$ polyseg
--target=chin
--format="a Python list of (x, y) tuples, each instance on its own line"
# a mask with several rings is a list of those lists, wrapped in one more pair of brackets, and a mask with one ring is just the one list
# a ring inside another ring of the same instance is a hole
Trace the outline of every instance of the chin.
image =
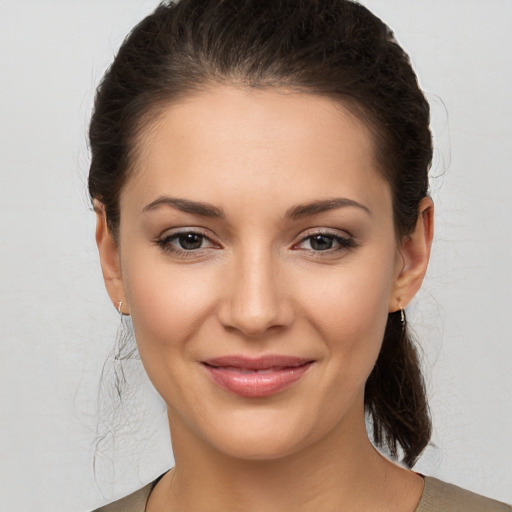
[(214, 421), (208, 423), (208, 431), (204, 430), (201, 434), (202, 439), (217, 451), (236, 459), (258, 461), (268, 461), (280, 459), (301, 451), (313, 444), (329, 430), (332, 425), (319, 425), (301, 414), (291, 415), (290, 411), (268, 410), (257, 409), (224, 416), (222, 422)]
[(216, 443), (216, 449), (228, 456), (236, 459), (248, 461), (271, 461), (284, 458), (300, 451), (304, 448), (304, 443), (294, 439), (285, 433), (278, 433), (274, 432), (263, 435), (260, 433), (254, 433), (254, 435), (233, 436), (229, 439), (222, 441)]

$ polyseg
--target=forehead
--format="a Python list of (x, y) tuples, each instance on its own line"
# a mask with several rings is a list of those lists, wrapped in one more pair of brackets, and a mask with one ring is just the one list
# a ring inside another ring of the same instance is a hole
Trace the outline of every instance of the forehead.
[(287, 203), (308, 201), (312, 195), (317, 199), (327, 198), (335, 194), (358, 196), (357, 200), (372, 201), (371, 194), (387, 194), (387, 186), (377, 169), (374, 145), (370, 131), (364, 123), (339, 102), (324, 96), (281, 89), (245, 89), (232, 86), (217, 86), (189, 96), (167, 106), (153, 123), (140, 134), (136, 159), (133, 166), (133, 173), (121, 195), (121, 200), (135, 190), (141, 203), (163, 194), (193, 196), (194, 200), (212, 202), (213, 197), (232, 201), (246, 194), (246, 201), (259, 194), (268, 201), (279, 201), (285, 209)]

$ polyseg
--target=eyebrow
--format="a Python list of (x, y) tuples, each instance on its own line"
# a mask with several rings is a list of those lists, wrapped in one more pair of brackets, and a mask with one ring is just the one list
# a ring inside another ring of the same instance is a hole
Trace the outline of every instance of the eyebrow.
[(151, 211), (159, 208), (162, 206), (168, 206), (179, 210), (183, 212), (212, 218), (226, 218), (223, 210), (207, 203), (188, 200), (186, 199), (175, 198), (166, 196), (162, 196), (147, 205), (143, 208), (143, 212)]
[(370, 209), (354, 200), (346, 198), (332, 198), (332, 199), (313, 201), (309, 203), (297, 205), (291, 208), (286, 212), (285, 217), (295, 220), (308, 216), (312, 216), (335, 209), (350, 207), (355, 207), (364, 210), (367, 214), (371, 215)]
[[(171, 207), (186, 213), (198, 215), (213, 218), (220, 218), (224, 219), (226, 216), (223, 210), (208, 203), (194, 201), (166, 196), (162, 196), (147, 205), (143, 208), (143, 212), (155, 210), (163, 206)], [(355, 207), (363, 210), (371, 216), (370, 209), (354, 200), (346, 198), (331, 198), (333, 199), (319, 200), (294, 206), (287, 210), (285, 217), (290, 219), (295, 220), (308, 216), (312, 216), (335, 209), (350, 207)]]

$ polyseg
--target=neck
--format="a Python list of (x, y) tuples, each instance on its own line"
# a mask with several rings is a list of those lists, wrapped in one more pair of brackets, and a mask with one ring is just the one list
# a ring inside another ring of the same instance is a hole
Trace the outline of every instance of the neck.
[(160, 481), (152, 495), (147, 510), (194, 512), (206, 510), (210, 512), (231, 511), (258, 512), (309, 512), (321, 510), (387, 510), (412, 512), (420, 498), (423, 483), (420, 477), (388, 461), (375, 450), (368, 439), (362, 415), (358, 430), (350, 429), (350, 436), (340, 428), (323, 437), (321, 441), (289, 455), (269, 460), (245, 460), (229, 456), (216, 450), (173, 421), (172, 434), (176, 467)]

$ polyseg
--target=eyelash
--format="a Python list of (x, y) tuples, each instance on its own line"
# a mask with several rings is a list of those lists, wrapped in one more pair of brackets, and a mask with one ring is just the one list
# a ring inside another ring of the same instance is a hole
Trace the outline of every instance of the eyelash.
[[(212, 248), (219, 249), (220, 245), (212, 241), (212, 239), (200, 231), (191, 229), (173, 233), (157, 239), (155, 243), (160, 247), (163, 252), (176, 255), (180, 257), (196, 257), (199, 250)], [(351, 250), (357, 247), (355, 240), (350, 237), (344, 237), (326, 230), (320, 230), (309, 233), (307, 236), (302, 237), (300, 241), (291, 246), (293, 250), (301, 250), (313, 253), (317, 256), (331, 254), (341, 251), (346, 251)], [(200, 247), (196, 249), (190, 249), (178, 248), (172, 245), (172, 242), (188, 235), (192, 235), (201, 237), (201, 246), (204, 241), (210, 242), (211, 246), (206, 248)], [(300, 245), (309, 240), (313, 240), (316, 237), (323, 237), (331, 240), (340, 246), (336, 248), (330, 248), (323, 250), (305, 249), (301, 249)]]

